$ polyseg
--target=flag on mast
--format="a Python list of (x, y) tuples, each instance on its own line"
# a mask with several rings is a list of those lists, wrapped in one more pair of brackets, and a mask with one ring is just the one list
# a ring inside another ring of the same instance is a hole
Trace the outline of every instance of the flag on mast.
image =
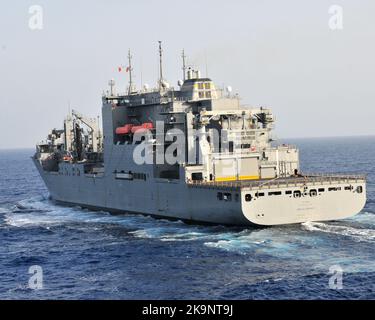
[(130, 71), (130, 67), (129, 66), (127, 67), (123, 66), (119, 66), (118, 68), (118, 72), (123, 72), (123, 71), (127, 73)]

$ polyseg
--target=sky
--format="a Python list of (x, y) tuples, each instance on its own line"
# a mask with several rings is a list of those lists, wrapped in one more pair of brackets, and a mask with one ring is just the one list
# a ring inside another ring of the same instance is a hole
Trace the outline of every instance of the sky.
[[(93, 118), (101, 113), (101, 93), (108, 88), (108, 79), (115, 79), (118, 91), (125, 91), (128, 74), (118, 72), (117, 67), (126, 64), (127, 50), (132, 49), (135, 80), (139, 88), (143, 84), (155, 85), (158, 77), (158, 41), (163, 40), (165, 77), (174, 87), (182, 76), (181, 49), (185, 49), (189, 64), (199, 68), (220, 86), (230, 86), (241, 96), (243, 105), (271, 107), (276, 115), (276, 136), (280, 138), (374, 135), (375, 99), (375, 0), (262, 0), (208, 0), (204, 1), (140, 0), (135, 1), (119, 0), (0, 0), (0, 148), (17, 148), (32, 147), (46, 136), (50, 129), (62, 127), (64, 118), (71, 107)], [(39, 19), (35, 25), (35, 12), (28, 10), (35, 5), (42, 7), (42, 26)], [(333, 5), (342, 7), (342, 16), (339, 11), (330, 12)]]

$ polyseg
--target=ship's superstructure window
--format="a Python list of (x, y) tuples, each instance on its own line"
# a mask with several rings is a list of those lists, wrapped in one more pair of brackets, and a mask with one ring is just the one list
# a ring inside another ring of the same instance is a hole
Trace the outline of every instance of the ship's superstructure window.
[(286, 191), (285, 194), (288, 195), (292, 195), (293, 192), (289, 190), (290, 191)]
[(263, 192), (257, 192), (256, 195), (256, 197), (264, 197), (265, 195), (265, 193)]
[(224, 193), (223, 196), (223, 200), (226, 201), (232, 201), (232, 194), (230, 193)]
[(133, 179), (138, 180), (142, 180), (146, 181), (146, 174), (142, 173), (133, 173)]
[(358, 186), (356, 190), (357, 190), (357, 193), (363, 193), (363, 187), (362, 186)]
[(118, 173), (117, 170), (113, 173), (115, 174), (115, 178), (121, 180), (141, 180), (146, 181), (147, 179), (147, 175), (144, 173), (134, 173), (130, 171), (128, 172), (123, 171), (119, 172)]
[(251, 145), (249, 144), (241, 144), (240, 148), (241, 146), (241, 149), (250, 149)]
[(229, 141), (229, 152), (232, 153), (234, 152), (234, 142), (233, 141)]
[(325, 192), (325, 188), (319, 188), (318, 191), (321, 192)]
[(353, 186), (346, 186), (345, 189), (347, 191), (352, 191), (353, 190)]
[(204, 92), (199, 92), (199, 98), (204, 98)]
[(207, 91), (205, 94), (206, 98), (209, 98), (210, 100), (211, 96), (211, 91)]
[(218, 192), (217, 195), (218, 200), (231, 201), (232, 201), (232, 194), (230, 193), (226, 193)]
[(192, 173), (192, 180), (195, 181), (199, 181), (203, 180), (203, 176), (202, 172), (195, 172), (197, 173)]
[(204, 83), (198, 83), (198, 88), (199, 90), (203, 90), (204, 88)]
[(311, 191), (310, 189), (310, 196), (312, 197), (316, 197), (317, 195), (317, 190), (316, 189), (312, 189)]
[(205, 89), (210, 90), (211, 88), (211, 83), (205, 83)]
[(252, 199), (252, 198), (251, 194), (246, 194), (245, 196), (245, 200), (246, 202), (250, 202)]

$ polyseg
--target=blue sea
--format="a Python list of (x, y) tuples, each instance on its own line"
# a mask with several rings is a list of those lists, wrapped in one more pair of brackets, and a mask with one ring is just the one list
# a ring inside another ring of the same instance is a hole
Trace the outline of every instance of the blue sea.
[[(76, 207), (72, 208), (59, 206), (50, 201), (48, 192), (31, 161), (32, 150), (0, 151), (0, 299), (375, 299), (375, 137), (288, 140), (300, 148), (303, 171), (312, 172), (368, 173), (368, 202), (363, 211), (355, 217), (342, 221), (323, 223), (314, 223), (259, 229), (217, 226), (198, 226), (141, 216), (129, 215), (114, 216), (104, 212), (93, 212)], [(40, 266), (43, 273), (43, 289), (37, 290), (29, 288), (29, 267)], [(341, 267), (342, 271), (342, 289), (329, 287), (331, 266)]]

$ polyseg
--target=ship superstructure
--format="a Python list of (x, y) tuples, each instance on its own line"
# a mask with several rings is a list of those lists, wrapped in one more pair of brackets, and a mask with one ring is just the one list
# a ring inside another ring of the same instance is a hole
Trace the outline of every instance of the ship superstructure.
[(179, 82), (176, 90), (163, 79), (162, 51), (160, 43), (160, 75), (157, 88), (151, 89), (146, 86), (137, 91), (132, 79), (131, 56), (129, 52), (130, 82), (125, 94), (116, 93), (114, 81), (110, 80), (110, 89), (103, 95), (102, 120), (103, 134), (96, 119), (89, 119), (75, 111), (65, 119), (63, 130), (52, 130), (46, 141), (38, 145), (34, 161), (54, 200), (61, 203), (114, 212), (140, 213), (169, 218), (209, 223), (240, 225), (273, 225), (342, 219), (359, 213), (366, 203), (366, 180), (364, 176), (300, 174), (299, 151), (295, 146), (275, 144), (272, 133), (276, 119), (269, 108), (257, 108), (241, 105), (239, 97), (229, 88), (218, 88), (210, 78), (204, 77), (194, 68), (183, 65), (183, 80)]

